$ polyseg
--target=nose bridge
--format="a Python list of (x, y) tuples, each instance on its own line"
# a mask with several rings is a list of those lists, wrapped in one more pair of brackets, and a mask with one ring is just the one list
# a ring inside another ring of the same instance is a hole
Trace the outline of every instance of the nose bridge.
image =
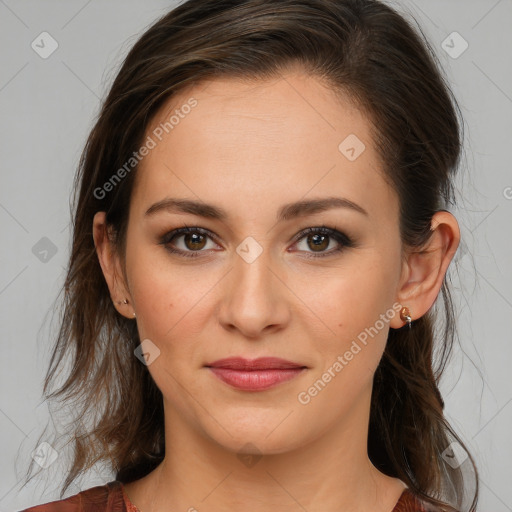
[(265, 304), (269, 304), (273, 302), (274, 288), (272, 281), (276, 279), (270, 269), (273, 267), (271, 250), (269, 246), (265, 245), (265, 241), (258, 242), (255, 238), (248, 236), (240, 243), (236, 249), (237, 257), (234, 258), (234, 269), (235, 289), (238, 295), (238, 302), (253, 302), (260, 301)]
[(271, 249), (267, 246), (263, 246), (264, 242), (260, 243), (252, 237), (247, 237), (236, 249), (238, 257), (234, 257), (235, 273), (238, 283), (246, 289), (247, 293), (253, 292), (267, 294), (272, 274), (270, 270), (272, 264)]
[(286, 306), (283, 285), (274, 273), (278, 274), (278, 270), (273, 261), (271, 249), (263, 242), (259, 242), (252, 237), (246, 237), (236, 249), (236, 254), (233, 260), (233, 267), (230, 278), (232, 282), (227, 295), (223, 297), (223, 303), (221, 321), (227, 327), (235, 327), (246, 335), (252, 337), (257, 336), (265, 329), (270, 326), (277, 327), (286, 321), (288, 308)]

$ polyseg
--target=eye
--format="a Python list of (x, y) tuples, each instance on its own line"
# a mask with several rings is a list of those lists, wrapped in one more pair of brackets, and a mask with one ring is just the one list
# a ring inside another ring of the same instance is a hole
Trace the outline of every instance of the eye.
[[(327, 257), (340, 252), (346, 248), (355, 246), (354, 242), (346, 235), (338, 230), (323, 226), (321, 227), (312, 227), (302, 231), (295, 237), (294, 246), (304, 239), (306, 248), (300, 251), (305, 252), (308, 258)], [(190, 258), (199, 257), (204, 252), (213, 247), (207, 247), (207, 243), (208, 239), (215, 240), (215, 236), (207, 230), (199, 227), (189, 227), (185, 226), (174, 230), (163, 236), (160, 242), (171, 253)], [(332, 241), (334, 241), (335, 248), (328, 251), (325, 250), (330, 246)], [(306, 249), (312, 249), (311, 253)]]
[[(306, 257), (310, 258), (327, 257), (340, 252), (347, 247), (355, 247), (353, 242), (347, 235), (337, 230), (323, 226), (321, 227), (316, 227), (308, 228), (297, 235), (296, 239), (296, 243), (304, 239)], [(335, 248), (328, 251), (325, 250), (334, 242)], [(306, 249), (312, 249), (311, 253)]]
[[(160, 243), (165, 246), (169, 252), (178, 254), (187, 257), (198, 257), (207, 244), (206, 242), (208, 238), (213, 238), (213, 235), (208, 231), (202, 228), (196, 227), (182, 227), (165, 234)], [(181, 247), (176, 247), (181, 244), (174, 241), (179, 240), (182, 239)]]

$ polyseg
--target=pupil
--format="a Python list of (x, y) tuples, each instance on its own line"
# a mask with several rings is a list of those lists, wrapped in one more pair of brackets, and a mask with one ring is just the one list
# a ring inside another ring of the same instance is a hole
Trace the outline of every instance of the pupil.
[(324, 249), (326, 246), (325, 241), (329, 238), (325, 235), (317, 234), (314, 235), (312, 235), (313, 241), (313, 242), (316, 248), (320, 248)]
[(194, 233), (192, 234), (187, 235), (187, 239), (189, 242), (191, 237), (192, 241), (191, 239), (192, 246), (193, 245), (197, 246), (191, 248), (199, 248), (197, 247), (198, 243), (200, 246), (201, 242), (200, 238), (201, 238), (204, 236), (196, 233)]

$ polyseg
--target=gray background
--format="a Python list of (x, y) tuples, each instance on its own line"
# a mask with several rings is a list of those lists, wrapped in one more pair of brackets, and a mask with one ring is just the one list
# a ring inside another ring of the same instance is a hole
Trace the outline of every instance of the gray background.
[[(89, 129), (123, 56), (149, 24), (175, 4), (159, 0), (141, 2), (113, 0), (24, 1), (0, 0), (0, 131), (1, 151), (0, 224), (1, 228), (0, 279), (0, 322), (3, 362), (0, 374), (0, 473), (0, 512), (10, 511), (57, 499), (65, 465), (63, 456), (23, 489), (20, 482), (49, 415), (48, 406), (42, 400), (42, 385), (51, 347), (50, 317), (62, 282), (70, 247), (69, 202), (72, 179)], [(466, 123), (466, 155), (458, 182), (459, 208), (455, 211), (464, 238), (456, 257), (458, 271), (451, 265), (459, 324), (460, 340), (441, 386), (449, 419), (476, 458), (481, 476), (480, 510), (497, 512), (512, 511), (512, 381), (511, 376), (512, 258), (512, 175), (510, 162), (512, 98), (512, 0), (418, 0), (392, 3), (399, 11), (413, 13), (434, 46), (460, 104)], [(95, 467), (66, 492), (66, 496), (113, 479), (108, 469)], [(58, 42), (58, 49), (45, 60), (32, 49), (31, 44), (45, 30)], [(446, 38), (456, 30), (470, 46), (455, 59), (452, 52), (462, 49), (461, 40)]]

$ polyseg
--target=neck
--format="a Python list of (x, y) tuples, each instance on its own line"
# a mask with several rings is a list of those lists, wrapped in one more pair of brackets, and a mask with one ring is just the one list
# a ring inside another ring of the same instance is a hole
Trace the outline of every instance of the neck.
[[(367, 455), (367, 428), (355, 428), (362, 424), (357, 412), (339, 425), (335, 425), (326, 433), (319, 433), (316, 438), (281, 453), (269, 444), (270, 435), (252, 443), (233, 443), (246, 448), (242, 450), (230, 450), (190, 424), (164, 401), (166, 424), (166, 454), (162, 463), (150, 474), (136, 483), (128, 485), (128, 495), (141, 512), (167, 512), (170, 506), (175, 510), (221, 512), (241, 507), (248, 512), (265, 512), (269, 510), (305, 510), (309, 512), (374, 511), (388, 512), (393, 509), (405, 486), (400, 480), (386, 476), (373, 466)], [(369, 404), (361, 403), (360, 411), (369, 411)], [(363, 423), (368, 426), (368, 416)], [(140, 490), (143, 482), (145, 491)]]

